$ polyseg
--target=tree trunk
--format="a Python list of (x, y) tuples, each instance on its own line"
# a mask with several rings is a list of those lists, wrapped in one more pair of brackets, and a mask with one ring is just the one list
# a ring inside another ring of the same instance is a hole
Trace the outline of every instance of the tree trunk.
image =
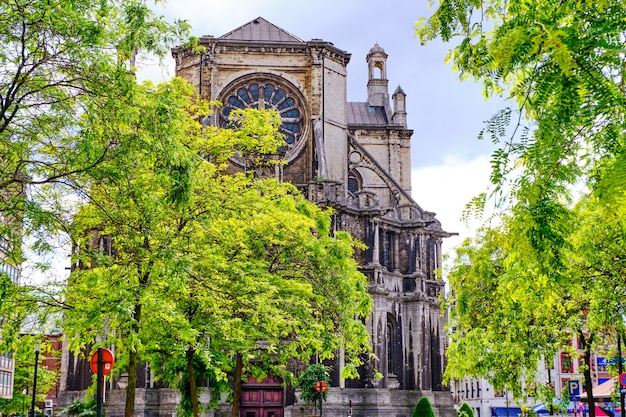
[(243, 364), (242, 358), (240, 353), (236, 353), (236, 365), (234, 373), (233, 392), (232, 414), (230, 415), (233, 417), (239, 417), (240, 411), (241, 400), (242, 392), (242, 386)]
[(593, 395), (592, 377), (591, 373), (592, 365), (592, 343), (593, 335), (584, 335), (582, 331), (579, 332), (580, 347), (583, 353), (583, 357), (585, 365), (584, 373), (584, 387), (587, 394), (587, 401), (589, 412), (589, 417), (595, 417), (595, 401)]
[[(135, 399), (137, 380), (137, 352), (136, 348), (131, 348), (129, 354), (128, 369), (127, 367), (128, 377), (128, 384), (126, 388), (125, 413), (125, 417), (134, 417)], [(141, 312), (142, 306), (138, 303), (135, 308), (134, 315), (134, 322), (131, 328), (131, 332), (138, 334), (139, 330), (139, 322), (141, 318)]]
[(198, 395), (195, 375), (193, 363), (195, 352), (193, 348), (189, 347), (186, 352), (187, 360), (187, 368), (190, 400), (192, 405), (193, 415), (195, 417), (199, 417)]

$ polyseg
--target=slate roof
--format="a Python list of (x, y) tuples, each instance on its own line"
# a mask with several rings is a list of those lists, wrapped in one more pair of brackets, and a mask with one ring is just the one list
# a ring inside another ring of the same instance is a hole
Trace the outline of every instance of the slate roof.
[(261, 17), (259, 17), (219, 37), (219, 39), (228, 40), (258, 41), (281, 42), (295, 42), (302, 43), (304, 41), (290, 33)]
[(348, 125), (357, 125), (361, 126), (372, 125), (389, 125), (384, 107), (380, 106), (371, 106), (366, 102), (348, 102), (346, 108), (347, 121)]

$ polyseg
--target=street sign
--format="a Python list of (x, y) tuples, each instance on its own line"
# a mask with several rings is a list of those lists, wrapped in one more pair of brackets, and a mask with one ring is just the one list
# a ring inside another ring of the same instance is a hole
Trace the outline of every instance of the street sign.
[(323, 393), (326, 391), (327, 387), (327, 386), (326, 382), (322, 381), (318, 381), (315, 386), (315, 391), (319, 393)]
[(620, 386), (625, 387), (626, 387), (626, 372), (624, 372), (619, 375), (619, 380)]
[[(103, 364), (102, 367), (102, 371), (103, 375), (109, 374), (112, 371), (114, 363), (114, 358), (113, 354), (109, 349), (103, 348), (102, 351), (102, 360)], [(92, 356), (90, 360), (90, 368), (93, 373), (97, 374), (98, 370), (98, 352), (96, 351)]]
[(580, 382), (576, 380), (568, 380), (567, 383), (568, 383), (569, 399), (571, 401), (580, 401)]

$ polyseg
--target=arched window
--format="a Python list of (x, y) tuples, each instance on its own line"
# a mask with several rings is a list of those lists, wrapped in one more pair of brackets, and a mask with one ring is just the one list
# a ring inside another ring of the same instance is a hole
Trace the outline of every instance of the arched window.
[(387, 375), (393, 377), (397, 376), (396, 372), (397, 372), (399, 361), (399, 341), (397, 323), (392, 314), (388, 314), (387, 317), (386, 353), (387, 361)]
[(349, 172), (348, 177), (348, 182), (347, 187), (349, 192), (354, 194), (355, 193), (361, 190), (362, 186), (362, 180), (360, 176), (356, 171), (353, 170)]

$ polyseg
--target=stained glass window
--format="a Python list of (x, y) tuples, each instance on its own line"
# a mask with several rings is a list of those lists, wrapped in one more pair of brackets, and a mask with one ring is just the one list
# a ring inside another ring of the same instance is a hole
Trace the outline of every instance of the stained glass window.
[(232, 110), (249, 108), (264, 109), (274, 109), (280, 114), (282, 123), (278, 130), (283, 134), (286, 145), (284, 149), (287, 153), (286, 159), (289, 160), (294, 158), (301, 147), (300, 140), (303, 136), (305, 128), (301, 100), (295, 90), (288, 85), (284, 85), (274, 80), (265, 80), (258, 78), (252, 81), (239, 83), (233, 88), (227, 91), (222, 101), (224, 105), (221, 111), (221, 126), (228, 127), (228, 118)]

